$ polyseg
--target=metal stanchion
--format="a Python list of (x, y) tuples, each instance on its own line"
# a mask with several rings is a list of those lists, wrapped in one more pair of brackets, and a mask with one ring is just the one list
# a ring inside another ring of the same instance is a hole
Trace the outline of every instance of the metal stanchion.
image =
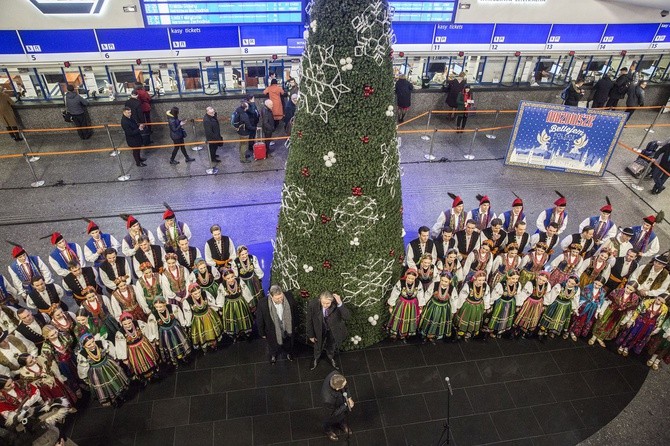
[(647, 138), (647, 137), (650, 133), (654, 133), (653, 131), (653, 127), (658, 119), (661, 115), (666, 107), (665, 106), (661, 106), (658, 113), (657, 114), (651, 124), (649, 128), (644, 130), (647, 130), (640, 143), (637, 151), (640, 152), (643, 150), (642, 148)]
[[(211, 154), (211, 150), (207, 150), (210, 164), (210, 168), (205, 171), (209, 175), (213, 175), (218, 173), (218, 168), (215, 167), (214, 164)], [(210, 143), (207, 141), (205, 141), (205, 145), (207, 145)]]
[[(496, 126), (499, 115), (500, 110), (496, 110), (496, 111), (493, 124), (492, 127), (495, 128)], [(496, 139), (497, 137), (496, 135), (491, 133), (492, 134), (486, 134), (485, 136), (489, 139)]]
[[(428, 116), (428, 118), (426, 126), (426, 132), (428, 132), (432, 115), (432, 111), (429, 111)], [(421, 139), (425, 141), (427, 141), (431, 139), (431, 138), (428, 134), (421, 136)]]
[(475, 158), (473, 154), (473, 148), (476, 137), (479, 131), (479, 128), (476, 128), (472, 138), (469, 150), (469, 153), (464, 155), (464, 158), (469, 160), (473, 160)]
[(433, 137), (427, 136), (427, 140), (431, 140), (431, 143), (429, 153), (424, 155), (424, 158), (431, 162), (435, 160), (436, 158), (433, 154), (433, 150), (434, 146), (435, 136), (437, 132), (437, 128), (436, 127), (433, 131)]
[[(29, 144), (25, 134), (22, 130), (18, 130), (21, 136), (22, 137), (27, 150), (26, 153), (32, 153), (32, 150)], [(40, 157), (33, 154), (28, 159), (29, 162), (35, 162), (40, 159)]]
[(110, 153), (111, 154), (108, 155), (113, 157), (119, 155), (120, 152), (119, 151), (115, 149), (115, 145), (110, 132), (109, 127), (106, 123), (105, 125), (105, 128), (111, 145), (113, 149)]
[(119, 151), (113, 146), (114, 150), (118, 152), (118, 156), (116, 156), (119, 166), (121, 172), (121, 176), (117, 177), (117, 180), (122, 182), (127, 181), (131, 178), (131, 176), (125, 172), (121, 159), (121, 152)]
[[(197, 141), (197, 132), (195, 123), (195, 119), (191, 119), (191, 121), (193, 129), (193, 136)], [(199, 145), (197, 146), (193, 146), (191, 149), (194, 151), (201, 151), (203, 148), (204, 147)]]
[(35, 181), (31, 183), (31, 186), (35, 188), (43, 186), (46, 182), (43, 180), (39, 180), (35, 172), (27, 153), (23, 153), (24, 157), (29, 167), (33, 177)]

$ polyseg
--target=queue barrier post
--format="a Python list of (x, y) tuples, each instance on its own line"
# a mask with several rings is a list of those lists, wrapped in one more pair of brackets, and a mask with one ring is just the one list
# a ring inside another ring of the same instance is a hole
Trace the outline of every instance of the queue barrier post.
[[(197, 132), (196, 128), (195, 119), (191, 119), (192, 126), (193, 130), (193, 136), (197, 141)], [(191, 147), (191, 150), (194, 151), (201, 151), (203, 148), (203, 146), (199, 145), (198, 145)]]
[[(22, 138), (27, 150), (26, 149), (26, 154), (29, 153), (33, 153), (33, 152), (27, 139), (25, 134), (22, 130), (18, 130)], [(40, 157), (33, 154), (31, 156), (27, 158), (28, 161), (32, 163), (37, 161), (41, 158)]]
[(43, 180), (39, 180), (32, 165), (32, 161), (30, 161), (30, 158), (27, 153), (22, 154), (28, 165), (32, 175), (35, 181), (31, 183), (31, 187), (35, 188), (43, 186), (46, 182)]
[(469, 152), (463, 156), (465, 159), (472, 160), (475, 158), (473, 154), (473, 149), (475, 140), (479, 131), (479, 128), (476, 128), (473, 134), (473, 135), (469, 149)]
[(113, 157), (119, 155), (119, 151), (115, 149), (115, 146), (108, 124), (105, 124), (105, 128), (108, 138), (113, 149), (110, 153), (109, 156)]
[[(426, 127), (426, 133), (428, 133), (432, 115), (432, 111), (429, 111), (428, 113), (428, 117)], [(422, 136), (421, 135), (421, 139), (425, 141), (427, 141), (431, 139), (431, 137), (427, 134)]]
[(120, 151), (116, 149), (115, 145), (112, 144), (113, 151), (117, 152), (117, 153), (116, 157), (118, 162), (121, 173), (121, 175), (116, 179), (119, 181), (124, 182), (130, 180), (130, 175), (125, 172), (121, 159), (121, 153)]
[(641, 152), (643, 149), (643, 145), (646, 141), (647, 138), (650, 133), (654, 133), (653, 128), (654, 126), (666, 107), (665, 106), (661, 106), (658, 113), (657, 114), (651, 124), (650, 127), (645, 129), (645, 133), (638, 147), (638, 152)]
[(435, 136), (437, 133), (438, 129), (436, 127), (433, 131), (433, 137), (428, 136), (427, 139), (431, 140), (430, 149), (429, 148), (429, 153), (424, 155), (424, 158), (430, 162), (434, 161), (436, 158), (433, 154)]
[[(206, 168), (206, 173), (209, 175), (214, 175), (218, 173), (218, 169), (219, 168), (215, 167), (211, 152), (212, 151), (208, 150), (208, 155), (210, 166), (207, 170)], [(209, 141), (205, 140), (205, 145), (209, 145)]]
[[(492, 127), (495, 128), (497, 124), (497, 122), (500, 112), (500, 110), (496, 110), (496, 111), (493, 124)], [(486, 138), (494, 140), (498, 137), (495, 134), (491, 133), (485, 135), (486, 137)]]

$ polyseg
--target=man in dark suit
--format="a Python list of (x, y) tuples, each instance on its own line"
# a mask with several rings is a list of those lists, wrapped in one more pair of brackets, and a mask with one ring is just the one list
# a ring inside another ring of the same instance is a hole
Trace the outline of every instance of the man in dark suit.
[(332, 371), (325, 379), (322, 385), (321, 394), (327, 414), (323, 422), (323, 428), (328, 438), (333, 441), (338, 441), (339, 439), (334, 429), (341, 429), (349, 437), (352, 432), (346, 422), (346, 414), (354, 408), (354, 400), (348, 395), (347, 382), (345, 377), (336, 371)]
[(142, 132), (144, 129), (144, 124), (138, 124), (132, 117), (132, 109), (126, 106), (123, 111), (123, 115), (121, 119), (121, 126), (125, 135), (128, 147), (134, 148), (132, 151), (135, 162), (138, 167), (143, 167), (147, 165), (143, 162), (147, 160), (142, 158), (141, 157), (141, 151), (139, 148), (143, 146), (143, 137)]
[(306, 327), (307, 338), (313, 343), (314, 351), (314, 358), (312, 363), (311, 370), (315, 369), (324, 350), (333, 368), (338, 369), (334, 356), (336, 350), (339, 346), (347, 337), (347, 330), (345, 322), (350, 316), (349, 310), (344, 306), (340, 296), (329, 291), (325, 291), (320, 294), (319, 298), (309, 302), (307, 314)]
[(259, 334), (262, 338), (267, 340), (270, 357), (270, 361), (273, 366), (283, 349), (286, 353), (286, 356), (289, 361), (293, 361), (294, 329), (297, 319), (295, 311), (296, 307), (295, 301), (290, 293), (284, 293), (282, 289), (279, 285), (272, 285), (269, 290), (269, 297), (264, 297), (259, 300), (256, 313), (256, 320)]

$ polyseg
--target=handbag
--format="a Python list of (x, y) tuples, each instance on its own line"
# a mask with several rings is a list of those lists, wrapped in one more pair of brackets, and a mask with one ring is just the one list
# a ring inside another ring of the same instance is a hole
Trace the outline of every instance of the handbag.
[(70, 123), (72, 122), (72, 116), (67, 110), (67, 100), (65, 95), (64, 97), (65, 108), (66, 109), (62, 110), (62, 116), (65, 122)]

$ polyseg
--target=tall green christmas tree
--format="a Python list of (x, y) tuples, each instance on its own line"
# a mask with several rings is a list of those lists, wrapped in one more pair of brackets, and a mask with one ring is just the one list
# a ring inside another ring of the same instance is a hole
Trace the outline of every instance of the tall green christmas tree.
[(393, 39), (387, 1), (335, 0), (316, 0), (308, 6), (310, 27), (301, 66), (300, 103), (292, 131), (272, 266), (272, 281), (293, 292), (304, 311), (309, 300), (326, 290), (340, 294), (353, 315), (348, 324), (350, 338), (342, 348), (351, 349), (372, 345), (384, 337), (384, 327), (388, 319), (386, 300), (401, 271), (403, 260), (401, 187), (394, 105), (395, 101), (391, 46)]

